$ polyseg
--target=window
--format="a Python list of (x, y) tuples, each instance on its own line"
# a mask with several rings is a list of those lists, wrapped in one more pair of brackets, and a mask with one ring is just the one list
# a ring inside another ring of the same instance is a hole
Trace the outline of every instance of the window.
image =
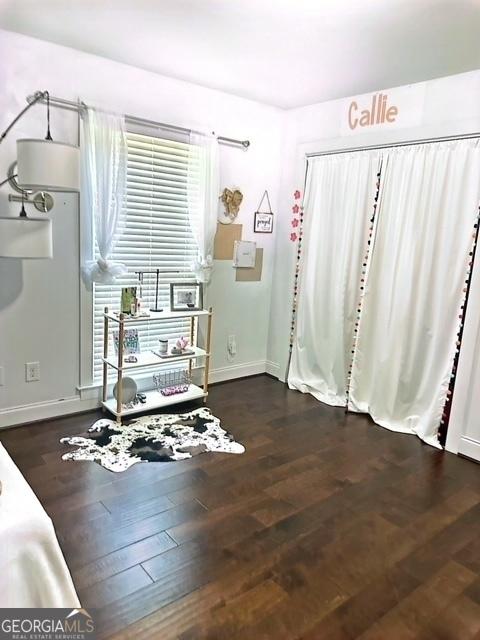
[[(102, 372), (103, 340), (103, 314), (105, 305), (114, 310), (119, 309), (122, 286), (138, 286), (138, 277), (134, 271), (160, 269), (180, 272), (170, 274), (160, 273), (159, 308), (169, 307), (169, 282), (193, 281), (190, 266), (196, 253), (196, 245), (191, 232), (187, 207), (187, 165), (189, 144), (138, 133), (127, 133), (128, 147), (126, 221), (123, 233), (111, 258), (126, 265), (129, 274), (118, 279), (115, 285), (103, 285), (95, 284), (93, 302), (93, 380), (100, 381)], [(159, 337), (173, 338), (189, 334), (189, 321), (184, 319), (168, 321), (143, 323), (138, 325), (141, 350), (157, 347)], [(145, 274), (142, 291), (143, 303), (150, 308), (155, 305), (155, 274)], [(109, 349), (113, 353), (113, 344)]]

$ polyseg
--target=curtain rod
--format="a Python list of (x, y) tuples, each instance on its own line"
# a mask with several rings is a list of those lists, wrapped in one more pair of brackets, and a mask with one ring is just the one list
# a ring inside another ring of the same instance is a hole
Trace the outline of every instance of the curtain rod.
[(318, 152), (314, 152), (305, 154), (307, 158), (319, 157), (322, 156), (373, 150), (397, 147), (408, 146), (432, 143), (458, 140), (474, 138), (480, 138), (480, 132), (475, 133), (453, 136), (448, 136), (433, 138), (427, 138), (414, 140), (410, 141), (386, 143), (385, 144), (356, 147)]
[[(150, 126), (173, 132), (184, 133), (201, 133), (201, 132), (178, 126), (159, 122), (125, 114), (125, 120), (130, 123)], [(50, 105), (69, 110), (79, 112), (88, 106), (85, 103), (72, 101), (56, 97), (50, 95)], [(223, 136), (217, 136), (218, 142), (223, 144), (242, 147), (246, 152), (251, 144), (249, 140), (239, 140)], [(44, 92), (38, 91), (26, 98), (29, 104), (34, 101), (46, 103), (45, 97), (40, 97)]]

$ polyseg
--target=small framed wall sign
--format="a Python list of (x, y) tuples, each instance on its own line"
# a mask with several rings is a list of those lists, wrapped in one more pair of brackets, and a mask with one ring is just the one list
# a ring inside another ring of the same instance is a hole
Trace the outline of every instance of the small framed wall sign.
[(191, 282), (187, 283), (170, 283), (170, 311), (196, 311), (203, 310), (203, 288), (201, 283)]
[(263, 212), (256, 211), (254, 218), (254, 233), (273, 233), (273, 213)]
[[(269, 191), (265, 190), (260, 202), (257, 210), (254, 215), (254, 233), (273, 233), (273, 211), (272, 213), (268, 192)], [(262, 207), (265, 197), (268, 205), (268, 211), (262, 211)]]

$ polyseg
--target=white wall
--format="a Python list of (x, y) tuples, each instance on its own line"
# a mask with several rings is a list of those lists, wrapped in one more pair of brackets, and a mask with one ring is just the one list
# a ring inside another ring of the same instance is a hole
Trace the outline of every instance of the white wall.
[[(0, 30), (0, 130), (26, 105), (25, 97), (39, 89), (48, 89), (52, 95), (74, 100), (78, 98), (93, 106), (187, 127), (214, 129), (217, 134), (252, 141), (248, 153), (233, 147), (221, 146), (221, 186), (240, 186), (245, 196), (237, 222), (244, 224), (244, 237), (264, 246), (264, 268), (260, 283), (236, 283), (231, 262), (217, 262), (208, 298), (215, 311), (213, 334), (213, 377), (217, 379), (265, 371), (274, 243), (275, 236), (253, 234), (253, 214), (264, 189), (269, 189), (272, 205), (276, 208), (283, 112), (251, 101), (158, 75), (74, 50), (24, 36)], [(0, 387), (0, 426), (85, 408), (90, 405), (79, 402), (77, 387), (80, 380), (80, 302), (79, 253), (79, 214), (76, 196), (58, 194), (52, 215), (54, 234), (54, 257), (52, 261), (21, 261), (0, 258), (0, 364), (5, 370), (5, 385)], [(34, 106), (0, 146), (0, 176), (4, 176), (8, 166), (15, 157), (15, 140), (20, 137), (45, 136), (45, 106)], [(52, 109), (52, 135), (59, 140), (77, 142), (78, 124), (75, 115), (61, 110)], [(28, 361), (40, 361), (41, 381), (25, 383), (24, 364)], [(7, 202), (8, 189), (5, 185), (0, 191), (1, 215), (18, 213), (18, 206)], [(227, 361), (226, 344), (229, 333), (236, 333), (238, 352), (233, 362)], [(66, 399), (62, 406), (58, 399)]]

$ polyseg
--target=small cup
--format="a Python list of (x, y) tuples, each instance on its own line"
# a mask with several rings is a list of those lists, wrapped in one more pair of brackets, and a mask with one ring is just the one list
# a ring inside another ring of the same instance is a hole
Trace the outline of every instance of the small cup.
[(168, 340), (166, 339), (159, 339), (159, 346), (160, 344), (159, 350), (160, 354), (165, 355), (168, 353)]

